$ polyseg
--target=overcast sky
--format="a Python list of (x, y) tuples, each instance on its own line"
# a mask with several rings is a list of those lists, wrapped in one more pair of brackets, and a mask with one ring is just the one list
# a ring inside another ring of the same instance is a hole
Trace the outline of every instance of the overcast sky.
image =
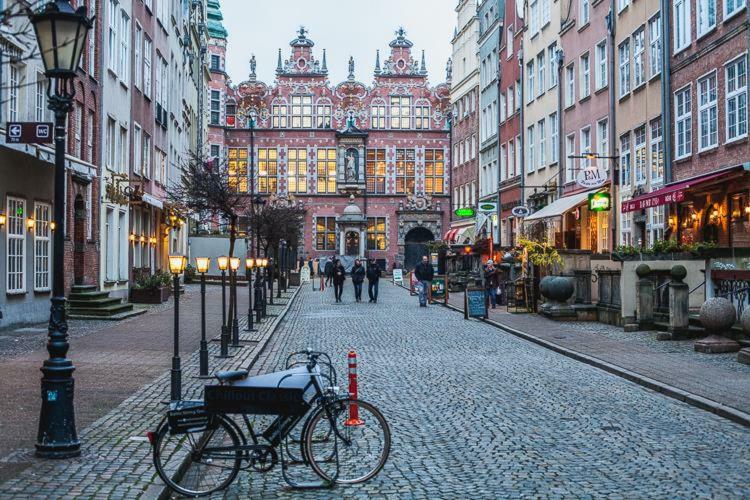
[(376, 50), (381, 50), (381, 63), (387, 58), (389, 51), (388, 43), (395, 38), (394, 32), (400, 25), (406, 29), (408, 39), (414, 43), (413, 54), (417, 59), (425, 49), (429, 81), (433, 86), (444, 81), (446, 60), (451, 56), (451, 40), (456, 22), (455, 0), (220, 0), (225, 26), (229, 32), (226, 68), (234, 84), (248, 78), (250, 53), (256, 54), (258, 78), (270, 85), (275, 77), (278, 49), (281, 48), (284, 59), (290, 56), (289, 42), (294, 39), (300, 24), (310, 30), (307, 36), (314, 41), (313, 54), (319, 61), (322, 57), (322, 48), (327, 49), (327, 60), (330, 80), (334, 85), (346, 79), (349, 55), (355, 58), (355, 74), (358, 80), (369, 85), (372, 80)]

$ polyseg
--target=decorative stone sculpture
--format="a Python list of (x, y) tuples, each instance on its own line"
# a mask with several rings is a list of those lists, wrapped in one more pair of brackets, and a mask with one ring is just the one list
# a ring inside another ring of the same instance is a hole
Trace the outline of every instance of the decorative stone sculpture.
[(572, 278), (561, 276), (549, 276), (544, 278), (540, 282), (540, 291), (544, 297), (548, 299), (540, 308), (540, 312), (545, 316), (551, 319), (558, 320), (575, 320), (577, 317), (575, 310), (567, 301), (571, 298), (575, 290), (574, 284)]
[(697, 352), (712, 353), (717, 353), (736, 352), (740, 350), (740, 345), (735, 341), (723, 335), (729, 331), (734, 324), (736, 319), (736, 311), (734, 306), (728, 299), (721, 297), (714, 297), (706, 300), (701, 307), (700, 312), (700, 321), (709, 336), (696, 342), (694, 348)]
[(653, 282), (650, 278), (651, 269), (649, 265), (642, 263), (636, 267), (635, 271), (639, 279), (637, 285), (637, 293), (638, 297), (636, 315), (637, 313), (638, 329), (649, 329), (653, 324), (653, 315), (654, 309), (653, 292), (654, 286)]

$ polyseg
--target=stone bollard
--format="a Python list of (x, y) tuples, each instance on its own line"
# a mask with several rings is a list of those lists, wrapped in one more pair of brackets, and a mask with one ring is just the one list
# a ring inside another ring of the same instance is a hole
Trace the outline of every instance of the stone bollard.
[(723, 334), (729, 331), (734, 324), (736, 319), (736, 311), (734, 306), (728, 299), (720, 297), (708, 298), (701, 307), (700, 312), (700, 320), (709, 336), (696, 342), (694, 346), (695, 351), (706, 353), (719, 353), (736, 352), (740, 350), (740, 346), (738, 342), (724, 336)]
[(646, 264), (640, 264), (635, 271), (639, 278), (637, 285), (637, 307), (636, 312), (639, 329), (646, 330), (653, 327), (654, 313), (654, 302), (653, 298), (654, 286), (653, 280), (649, 276), (651, 272), (650, 266)]
[[(741, 319), (741, 324), (743, 329), (746, 334), (750, 334), (750, 308), (746, 308), (743, 312)], [(738, 354), (738, 361), (741, 363), (750, 365), (750, 348), (747, 347), (740, 350)]]
[(686, 268), (682, 265), (674, 265), (670, 272), (672, 280), (669, 285), (669, 330), (672, 340), (679, 340), (689, 336), (689, 286), (683, 281), (687, 274)]

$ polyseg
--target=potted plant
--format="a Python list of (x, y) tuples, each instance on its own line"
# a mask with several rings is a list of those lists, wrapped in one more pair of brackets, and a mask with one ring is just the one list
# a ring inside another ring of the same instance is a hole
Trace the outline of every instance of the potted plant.
[(135, 278), (135, 282), (130, 291), (130, 301), (134, 303), (156, 304), (160, 304), (164, 302), (169, 298), (172, 286), (172, 277), (168, 274), (159, 270), (150, 275), (142, 274)]

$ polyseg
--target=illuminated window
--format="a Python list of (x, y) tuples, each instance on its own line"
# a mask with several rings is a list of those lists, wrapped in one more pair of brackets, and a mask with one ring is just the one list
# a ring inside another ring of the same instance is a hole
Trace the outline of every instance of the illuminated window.
[(241, 192), (248, 192), (248, 173), (247, 169), (248, 163), (248, 151), (244, 148), (228, 148), (228, 178), (229, 186), (234, 190)]
[(367, 250), (387, 250), (386, 229), (386, 219), (383, 217), (367, 217)]
[(283, 104), (273, 104), (272, 107), (272, 128), (285, 128), (288, 126), (287, 109), (287, 105)]
[(444, 194), (444, 154), (443, 150), (437, 149), (427, 149), (425, 152), (425, 193)]
[(293, 193), (307, 193), (307, 150), (304, 148), (290, 148), (288, 151), (287, 177), (288, 181), (288, 192)]
[(374, 129), (382, 129), (386, 128), (386, 106), (383, 104), (373, 104), (371, 108), (372, 115), (371, 120), (371, 127)]
[(7, 218), (6, 225), (7, 250), (6, 271), (6, 289), (7, 293), (22, 293), (26, 291), (25, 282), (26, 226), (25, 228), (26, 208), (26, 201), (18, 198), (8, 197), (6, 214)]
[(312, 96), (305, 96), (297, 95), (292, 97), (291, 109), (292, 121), (292, 128), (312, 128), (312, 117), (313, 113)]
[(317, 152), (317, 193), (332, 194), (336, 193), (336, 148), (319, 148)]
[(278, 154), (276, 148), (258, 148), (258, 193), (276, 193), (278, 185)]
[(391, 96), (390, 101), (390, 111), (391, 119), (390, 117), (391, 128), (396, 129), (406, 129), (410, 128), (411, 108), (411, 97), (405, 96)]
[(419, 105), (415, 107), (415, 129), (430, 129), (430, 107), (427, 105)]
[(335, 217), (316, 217), (316, 250), (336, 250), (335, 220)]
[(322, 104), (318, 104), (316, 107), (316, 128), (331, 128), (331, 107), (330, 103), (326, 103)]
[(385, 181), (386, 171), (385, 149), (368, 149), (367, 154), (366, 168), (367, 180), (367, 192), (375, 194), (384, 194), (386, 185)]
[(414, 194), (415, 180), (415, 151), (412, 149), (396, 149), (396, 192), (401, 194), (405, 193)]
[(51, 219), (51, 205), (44, 203), (35, 203), (34, 250), (34, 289), (38, 291), (45, 291), (50, 289), (50, 285), (51, 229), (50, 225)]

